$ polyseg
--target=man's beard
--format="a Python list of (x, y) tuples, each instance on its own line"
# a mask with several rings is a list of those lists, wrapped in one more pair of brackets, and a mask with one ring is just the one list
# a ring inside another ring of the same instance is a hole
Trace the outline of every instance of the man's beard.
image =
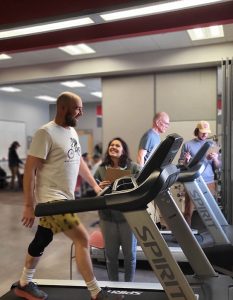
[(77, 122), (76, 118), (73, 117), (69, 114), (67, 114), (65, 118), (66, 125), (68, 126), (75, 127), (77, 123)]

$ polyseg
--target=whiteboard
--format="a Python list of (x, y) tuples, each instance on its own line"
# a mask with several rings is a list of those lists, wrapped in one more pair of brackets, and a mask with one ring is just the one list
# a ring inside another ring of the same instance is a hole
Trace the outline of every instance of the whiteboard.
[(8, 150), (13, 141), (18, 141), (21, 146), (17, 149), (17, 152), (20, 158), (22, 159), (26, 158), (27, 151), (26, 136), (26, 126), (24, 122), (10, 121), (0, 120), (0, 159), (1, 161), (8, 160)]

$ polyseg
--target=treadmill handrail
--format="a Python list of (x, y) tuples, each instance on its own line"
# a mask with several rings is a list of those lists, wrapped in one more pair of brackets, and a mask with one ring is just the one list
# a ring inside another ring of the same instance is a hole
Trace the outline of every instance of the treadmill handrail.
[(203, 162), (202, 164), (201, 162), (197, 164), (190, 169), (188, 168), (178, 168), (180, 169), (180, 173), (178, 179), (179, 182), (189, 182), (193, 181), (201, 176), (204, 171), (206, 167), (206, 164)]
[(161, 172), (155, 171), (150, 175), (148, 179), (139, 186), (132, 189), (128, 190), (117, 191), (112, 194), (108, 194), (101, 196), (92, 197), (88, 198), (81, 198), (77, 200), (70, 200), (64, 199), (64, 200), (38, 204), (35, 209), (35, 213), (36, 217), (68, 213), (90, 211), (105, 209), (113, 209), (121, 211), (131, 211), (141, 209), (146, 209), (147, 204), (153, 200), (158, 194), (164, 190), (169, 188), (177, 179), (179, 173), (179, 169), (174, 165), (167, 165)]
[(192, 168), (197, 164), (204, 161), (208, 150), (211, 146), (211, 144), (208, 140), (207, 143), (206, 141), (198, 151), (195, 156), (191, 159), (187, 166), (187, 167), (191, 169)]
[(193, 181), (199, 177), (201, 176), (201, 175), (204, 171), (206, 167), (206, 154), (208, 150), (211, 146), (211, 143), (207, 140), (198, 151), (196, 154), (190, 161), (187, 165), (177, 165), (180, 169), (180, 174), (178, 180), (180, 182), (188, 182)]
[[(147, 179), (154, 170), (159, 170), (161, 169), (172, 162), (181, 146), (183, 141), (182, 137), (176, 134), (171, 134), (167, 136), (165, 140), (160, 143), (159, 145), (150, 156), (136, 179), (137, 184), (139, 185)], [(168, 147), (169, 151), (166, 151)]]

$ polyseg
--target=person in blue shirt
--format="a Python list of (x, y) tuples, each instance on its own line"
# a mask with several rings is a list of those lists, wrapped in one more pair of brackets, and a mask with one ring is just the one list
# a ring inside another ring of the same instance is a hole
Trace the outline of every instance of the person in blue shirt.
[[(194, 133), (195, 138), (191, 140), (184, 143), (182, 147), (179, 162), (185, 165), (192, 159), (206, 141), (210, 132), (211, 134), (210, 126), (207, 121), (201, 121), (197, 123)], [(214, 170), (220, 167), (221, 163), (219, 158), (219, 154), (216, 146), (213, 141), (213, 147), (211, 147), (212, 151), (208, 151), (206, 158), (206, 167), (202, 175), (203, 178), (213, 196), (216, 197), (216, 191), (215, 174)], [(184, 216), (189, 225), (191, 226), (191, 222), (192, 216), (194, 209), (194, 205), (190, 199), (187, 193), (185, 193), (185, 203)]]
[[(144, 133), (140, 141), (139, 145), (137, 158), (137, 162), (140, 166), (144, 166), (144, 165), (150, 156), (156, 149), (157, 148), (161, 141), (160, 134), (165, 133), (167, 130), (169, 126), (170, 122), (168, 114), (165, 112), (160, 112), (156, 113), (153, 119), (153, 123), (151, 128)], [(148, 203), (148, 207), (147, 211), (148, 211), (153, 221), (157, 224), (158, 228), (162, 229), (161, 228), (160, 219), (160, 214), (158, 208), (155, 207), (154, 202), (153, 200), (152, 202)]]
[(159, 112), (157, 113), (156, 113), (153, 119), (153, 121), (152, 128), (149, 129), (145, 132), (140, 140), (138, 151), (137, 159), (137, 163), (142, 166), (144, 166), (150, 155), (157, 147), (160, 143), (161, 141), (160, 134), (165, 133), (169, 126), (169, 117), (167, 113), (165, 112)]

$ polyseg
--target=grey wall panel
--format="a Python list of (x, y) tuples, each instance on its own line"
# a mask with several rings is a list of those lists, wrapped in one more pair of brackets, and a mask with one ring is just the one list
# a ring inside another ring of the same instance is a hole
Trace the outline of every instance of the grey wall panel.
[(208, 120), (216, 119), (216, 110), (217, 88), (217, 68), (213, 68), (209, 69), (201, 69), (186, 71), (175, 72), (160, 74), (156, 74), (156, 111), (167, 111), (172, 121), (177, 121)]
[(128, 143), (132, 159), (135, 160), (138, 148), (139, 141), (143, 133), (152, 126), (152, 120), (154, 113), (154, 75), (144, 75), (142, 76), (131, 76), (116, 78), (103, 78), (102, 82), (103, 94), (103, 141), (104, 151), (106, 150), (106, 146), (111, 139), (116, 136), (120, 136)]

